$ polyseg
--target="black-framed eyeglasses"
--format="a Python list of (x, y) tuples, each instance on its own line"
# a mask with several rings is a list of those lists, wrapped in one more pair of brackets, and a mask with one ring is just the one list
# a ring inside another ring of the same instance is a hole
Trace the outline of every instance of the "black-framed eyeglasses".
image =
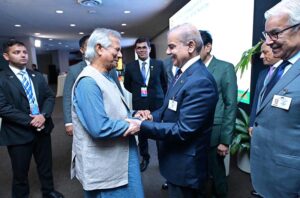
[(267, 39), (268, 36), (271, 40), (273, 40), (274, 41), (278, 39), (279, 35), (288, 30), (296, 27), (300, 25), (300, 23), (293, 25), (282, 30), (278, 31), (275, 30), (273, 31), (268, 32), (264, 31), (262, 33), (265, 39)]

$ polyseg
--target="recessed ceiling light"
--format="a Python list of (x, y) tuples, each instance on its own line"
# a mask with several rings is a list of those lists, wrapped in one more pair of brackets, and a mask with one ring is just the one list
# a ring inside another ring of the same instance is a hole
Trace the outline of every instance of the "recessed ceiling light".
[(47, 40), (51, 41), (54, 39), (50, 38)]
[(66, 45), (64, 46), (68, 48), (70, 46)]
[(120, 24), (123, 26), (127, 26), (127, 24), (123, 23), (124, 24)]
[(85, 33), (83, 32), (79, 32), (80, 35), (83, 35)]
[(121, 34), (125, 34), (125, 32), (121, 32)]
[(124, 13), (127, 14), (131, 13), (131, 11), (127, 10), (125, 10)]
[(59, 42), (57, 43), (60, 45), (63, 43)]
[(20, 24), (16, 24), (13, 26), (17, 27), (21, 27), (21, 25)]
[(56, 10), (55, 12), (58, 14), (62, 14), (63, 12), (63, 10)]
[(91, 7), (96, 6), (100, 6), (102, 4), (102, 0), (77, 0), (79, 4), (82, 4), (80, 5)]
[(37, 35), (36, 36), (40, 35), (42, 33), (37, 32), (33, 34)]
[(75, 27), (77, 25), (75, 24), (70, 24), (71, 27)]

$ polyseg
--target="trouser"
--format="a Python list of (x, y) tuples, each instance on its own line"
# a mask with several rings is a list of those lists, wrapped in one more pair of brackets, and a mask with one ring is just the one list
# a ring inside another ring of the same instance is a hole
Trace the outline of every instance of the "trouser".
[(212, 193), (215, 197), (220, 198), (225, 198), (227, 197), (228, 189), (226, 174), (226, 172), (224, 162), (224, 157), (219, 155), (217, 152), (217, 146), (213, 147), (211, 147), (209, 153), (209, 173), (211, 178), (212, 176)]
[(144, 136), (139, 134), (138, 137), (139, 143), (138, 147), (139, 145), (139, 150), (140, 154), (145, 160), (149, 160), (150, 158), (150, 156), (148, 146), (148, 138), (147, 138)]
[(12, 198), (24, 198), (29, 197), (29, 190), (28, 173), (30, 165), (32, 155), (33, 155), (37, 166), (38, 175), (41, 183), (41, 188), (43, 195), (47, 194), (54, 190), (53, 184), (52, 167), (52, 162), (51, 139), (50, 134), (39, 134), (35, 136), (33, 141), (25, 144), (19, 145), (15, 145), (7, 146), (8, 151), (11, 161), (13, 174), (12, 193)]

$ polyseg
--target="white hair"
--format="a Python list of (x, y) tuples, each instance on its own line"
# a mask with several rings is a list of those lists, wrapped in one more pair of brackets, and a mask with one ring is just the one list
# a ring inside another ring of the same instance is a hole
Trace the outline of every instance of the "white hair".
[(268, 10), (266, 11), (264, 15), (266, 20), (270, 18), (269, 17), (273, 16), (277, 16), (283, 14), (287, 14), (289, 17), (289, 21), (288, 19), (289, 25), (295, 25), (300, 23), (300, 1), (298, 0), (283, 0)]
[(91, 62), (96, 57), (96, 53), (95, 48), (97, 44), (99, 44), (103, 47), (106, 48), (110, 46), (112, 42), (110, 37), (114, 37), (120, 39), (121, 39), (121, 37), (120, 33), (114, 30), (103, 28), (99, 28), (95, 29), (89, 38), (87, 44), (87, 48), (85, 54), (85, 58), (89, 61)]

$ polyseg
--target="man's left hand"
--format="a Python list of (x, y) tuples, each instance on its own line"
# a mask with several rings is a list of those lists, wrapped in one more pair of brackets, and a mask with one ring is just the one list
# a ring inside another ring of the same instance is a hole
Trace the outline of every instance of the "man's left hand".
[(41, 114), (37, 115), (29, 115), (33, 118), (32, 121), (29, 123), (34, 127), (39, 128), (43, 126), (45, 122), (45, 117)]

